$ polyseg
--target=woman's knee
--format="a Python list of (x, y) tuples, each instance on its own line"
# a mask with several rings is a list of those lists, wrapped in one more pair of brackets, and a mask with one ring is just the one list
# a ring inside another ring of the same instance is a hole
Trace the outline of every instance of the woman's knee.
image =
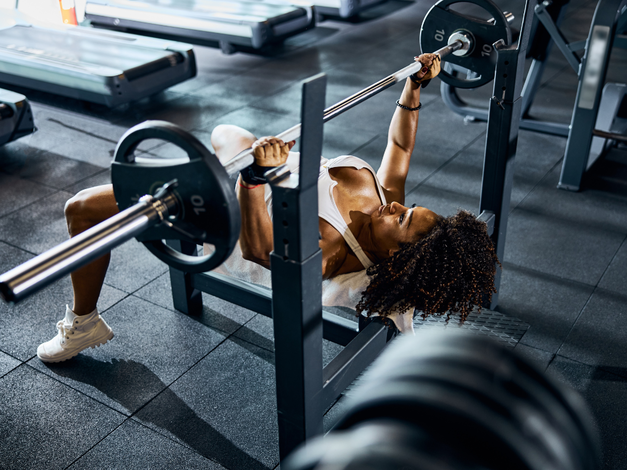
[(211, 143), (218, 158), (223, 164), (242, 151), (251, 147), (257, 139), (254, 134), (241, 127), (233, 125), (223, 124), (214, 128), (211, 135)]
[(117, 206), (111, 185), (105, 185), (86, 189), (81, 191), (67, 201), (65, 207), (65, 215), (70, 236), (74, 236), (91, 227), (109, 218), (118, 212)]

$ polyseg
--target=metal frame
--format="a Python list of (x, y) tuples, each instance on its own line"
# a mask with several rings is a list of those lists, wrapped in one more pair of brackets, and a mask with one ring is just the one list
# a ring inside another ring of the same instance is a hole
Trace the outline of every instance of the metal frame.
[[(514, 160), (516, 153), (521, 112), (523, 100), (522, 93), (523, 79), (526, 51), (530, 36), (533, 11), (531, 5), (535, 0), (527, 0), (524, 11), (518, 43), (507, 47), (501, 42), (494, 45), (497, 55), (497, 61), (493, 88), (494, 94), (490, 101), (488, 118), (480, 203), (479, 211), (482, 218), (486, 219), (493, 226), (491, 236), (498, 258), (503, 260), (514, 170)], [(487, 307), (494, 310), (498, 302), (498, 293), (495, 293)], [(501, 271), (497, 270), (494, 287), (498, 290), (500, 283)]]
[[(275, 249), (271, 255), (272, 290), (214, 273), (192, 274), (170, 269), (175, 308), (187, 314), (196, 315), (202, 312), (201, 292), (205, 292), (272, 318), (274, 322), (277, 397), (280, 458), (284, 459), (300, 443), (323, 432), (322, 421), (324, 412), (338, 399), (342, 392), (372, 361), (385, 346), (391, 334), (382, 322), (375, 320), (360, 324), (322, 310), (322, 255), (319, 247), (317, 183), (321, 150), (326, 77), (321, 74), (305, 82), (303, 86), (300, 169), (298, 176), (278, 171), (267, 176), (273, 192), (273, 224)], [(326, 368), (322, 367), (322, 338), (344, 345), (344, 349)], [(178, 241), (171, 243), (173, 247), (191, 254), (197, 249), (195, 245)]]
[(574, 191), (579, 191), (584, 173), (594, 162), (598, 154), (591, 156), (590, 152), (595, 128), (601, 107), (601, 100), (612, 48), (613, 47), (619, 21), (627, 19), (627, 0), (600, 0), (594, 14), (579, 71), (579, 81), (561, 173), (558, 188)]

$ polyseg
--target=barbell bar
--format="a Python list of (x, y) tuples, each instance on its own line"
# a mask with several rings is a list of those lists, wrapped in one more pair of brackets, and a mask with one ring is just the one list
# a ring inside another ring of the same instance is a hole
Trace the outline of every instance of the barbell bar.
[[(175, 184), (152, 184), (146, 196), (135, 198), (125, 193), (126, 202), (122, 203), (113, 177), (117, 203), (122, 212), (0, 276), (0, 296), (7, 302), (16, 303), (95, 259), (134, 237), (143, 242), (151, 252), (171, 266), (189, 272), (203, 272), (215, 268), (231, 254), (239, 236), (239, 219), (235, 215), (239, 208), (233, 198), (225, 193), (224, 189), (229, 183), (228, 177), (236, 176), (238, 172), (253, 163), (252, 149), (244, 150), (222, 167), (216, 166), (217, 158), (190, 134), (171, 124), (163, 122), (145, 122), (129, 130), (119, 143), (112, 167), (112, 176), (123, 167), (132, 168), (135, 162), (134, 151), (141, 142), (149, 138), (159, 138), (160, 134), (155, 128), (169, 137), (165, 139), (184, 149), (197, 168), (199, 163), (204, 163), (214, 185), (220, 187), (209, 192), (220, 200), (187, 194), (185, 198), (175, 188), (184, 189), (187, 182), (183, 179)], [(419, 62), (414, 62), (324, 110), (323, 119), (325, 123), (421, 70), (424, 65)], [(443, 58), (457, 52), (457, 58), (470, 54), (474, 48), (475, 35), (465, 30), (457, 30), (447, 39), (449, 43), (433, 52)], [(222, 231), (219, 235), (197, 227), (200, 219), (198, 209), (205, 210), (208, 198), (217, 207), (227, 207), (229, 213), (225, 224), (213, 220), (213, 227), (221, 227)], [(181, 254), (164, 244), (164, 239), (181, 239), (198, 243), (211, 243), (219, 247), (214, 254), (199, 257)], [(276, 136), (284, 141), (292, 141), (300, 136), (301, 124), (297, 124)], [(169, 165), (166, 158), (163, 168), (174, 173), (186, 164)], [(155, 165), (138, 168), (142, 171), (154, 171)], [(203, 200), (201, 208), (193, 201)], [(135, 204), (127, 203), (132, 199), (140, 201)], [(193, 218), (193, 224), (185, 220)]]
[(171, 193), (171, 188), (175, 185), (171, 183), (163, 187), (153, 196), (147, 195), (142, 197), (138, 203), (34, 258), (0, 276), (0, 295), (6, 302), (15, 303), (25, 298), (71, 272), (111, 251), (111, 249), (135, 237), (147, 229), (160, 223), (171, 214), (176, 214), (176, 201)]
[[(323, 111), (323, 122), (327, 122), (381, 92), (387, 89), (421, 70), (424, 65), (419, 62), (415, 62), (407, 66), (327, 108)], [(237, 155), (225, 165), (226, 172), (232, 176), (236, 175), (239, 171), (253, 163), (253, 153), (252, 149), (246, 149)], [(434, 52), (442, 58), (460, 50), (466, 49), (466, 45), (459, 37)], [(300, 136), (301, 128), (300, 123), (282, 132), (276, 136), (285, 142), (293, 141)], [(473, 41), (467, 33), (464, 37), (467, 41)]]

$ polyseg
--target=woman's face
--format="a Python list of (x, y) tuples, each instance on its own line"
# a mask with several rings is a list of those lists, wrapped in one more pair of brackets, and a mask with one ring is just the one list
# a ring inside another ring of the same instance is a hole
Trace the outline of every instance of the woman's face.
[(378, 247), (387, 250), (391, 250), (390, 255), (400, 249), (401, 244), (416, 242), (426, 235), (435, 225), (438, 218), (437, 214), (424, 207), (418, 207), (408, 208), (396, 202), (382, 206), (371, 215), (372, 229), (373, 238)]

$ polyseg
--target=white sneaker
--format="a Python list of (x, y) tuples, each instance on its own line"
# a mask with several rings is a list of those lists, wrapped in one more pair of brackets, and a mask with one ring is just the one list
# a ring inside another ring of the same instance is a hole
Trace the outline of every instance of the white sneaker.
[(81, 316), (77, 316), (67, 305), (65, 318), (57, 323), (58, 334), (51, 340), (40, 345), (37, 350), (38, 357), (44, 362), (59, 362), (64, 361), (73, 357), (86, 348), (98, 346), (104, 344), (114, 336), (112, 330), (106, 323), (99, 314), (97, 310), (87, 315)]

